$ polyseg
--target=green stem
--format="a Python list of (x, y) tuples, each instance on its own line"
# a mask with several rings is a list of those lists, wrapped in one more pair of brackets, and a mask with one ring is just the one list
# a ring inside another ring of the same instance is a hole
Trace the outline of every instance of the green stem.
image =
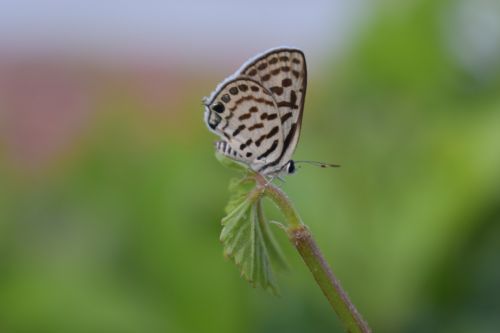
[(292, 204), (284, 192), (275, 186), (267, 182), (264, 178), (259, 175), (255, 179), (261, 186), (265, 186), (265, 193), (281, 210), (288, 224), (287, 231), (290, 240), (300, 254), (326, 298), (340, 319), (347, 331), (352, 333), (357, 332), (367, 333), (372, 331), (349, 298), (323, 256), (307, 226), (303, 224)]

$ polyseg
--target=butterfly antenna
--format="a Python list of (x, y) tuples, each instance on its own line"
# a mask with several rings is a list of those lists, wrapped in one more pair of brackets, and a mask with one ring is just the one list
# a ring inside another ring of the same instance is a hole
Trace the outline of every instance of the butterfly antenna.
[(320, 162), (316, 161), (304, 160), (300, 160), (298, 161), (294, 161), (294, 163), (304, 163), (314, 165), (322, 168), (333, 167), (340, 167), (340, 165), (339, 164), (335, 164)]

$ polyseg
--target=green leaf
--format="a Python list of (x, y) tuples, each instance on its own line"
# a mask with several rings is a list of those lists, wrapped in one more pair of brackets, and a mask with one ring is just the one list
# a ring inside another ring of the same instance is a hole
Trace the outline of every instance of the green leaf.
[(258, 285), (274, 294), (278, 294), (278, 288), (273, 274), (272, 263), (278, 268), (284, 269), (288, 267), (280, 248), (272, 233), (262, 211), (261, 203), (263, 191), (255, 187), (255, 183), (247, 178), (233, 182), (230, 187), (233, 193), (231, 198), (226, 208), (227, 215), (222, 220), (223, 227), (220, 238), (224, 246), (224, 255), (234, 261), (239, 268), (242, 276), (254, 287)]
[(275, 266), (279, 269), (284, 271), (288, 271), (289, 267), (281, 248), (279, 244), (276, 240), (272, 231), (269, 225), (271, 223), (266, 220), (263, 213), (261, 201), (260, 200), (256, 203), (257, 205), (257, 212), (259, 215), (259, 223), (261, 226), (264, 242), (265, 243), (272, 261)]

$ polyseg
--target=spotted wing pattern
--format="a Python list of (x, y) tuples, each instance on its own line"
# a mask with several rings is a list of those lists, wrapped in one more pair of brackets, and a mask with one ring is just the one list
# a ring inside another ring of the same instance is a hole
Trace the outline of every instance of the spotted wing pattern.
[(209, 128), (224, 140), (216, 142), (216, 149), (230, 158), (241, 161), (249, 165), (253, 170), (257, 171), (270, 162), (278, 159), (283, 149), (283, 134), (277, 105), (270, 92), (253, 79), (241, 77), (225, 81), (205, 103), (205, 120)]
[(292, 48), (278, 48), (267, 51), (267, 52), (248, 61), (235, 75), (249, 77), (257, 81), (264, 87), (271, 92), (278, 108), (278, 111), (282, 125), (283, 135), (283, 149), (276, 160), (270, 161), (259, 170), (263, 173), (278, 171), (291, 159), (299, 138), (305, 98), (307, 81), (307, 68), (304, 54), (301, 50)]

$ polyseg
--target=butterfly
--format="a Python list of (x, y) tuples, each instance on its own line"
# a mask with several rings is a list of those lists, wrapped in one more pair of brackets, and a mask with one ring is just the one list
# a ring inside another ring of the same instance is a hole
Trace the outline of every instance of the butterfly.
[[(218, 152), (232, 159), (243, 163), (264, 176), (277, 176), (294, 173), (296, 169), (295, 162), (291, 159), (299, 139), (302, 121), (307, 83), (307, 69), (305, 55), (299, 48), (279, 47), (271, 49), (248, 60), (232, 75), (219, 84), (209, 97), (204, 98), (203, 103), (205, 107), (205, 122), (208, 128), (222, 139), (214, 144)], [(315, 164), (324, 167), (337, 165), (311, 161), (301, 161)]]

